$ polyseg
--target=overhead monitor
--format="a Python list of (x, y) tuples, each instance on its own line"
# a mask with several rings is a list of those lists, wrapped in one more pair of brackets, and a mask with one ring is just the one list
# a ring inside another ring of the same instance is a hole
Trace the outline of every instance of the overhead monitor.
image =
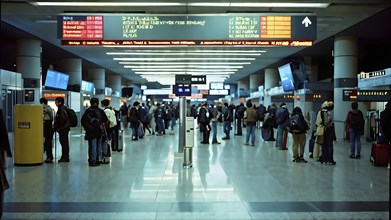
[(67, 90), (68, 83), (69, 79), (69, 75), (56, 71), (49, 69), (47, 72), (46, 76), (45, 85), (44, 83), (45, 88)]
[(224, 88), (224, 83), (222, 82), (210, 82), (210, 89), (213, 90), (223, 90)]
[(288, 63), (284, 65), (279, 67), (278, 68), (279, 73), (283, 89), (284, 92), (294, 91), (295, 90), (293, 72), (290, 63)]

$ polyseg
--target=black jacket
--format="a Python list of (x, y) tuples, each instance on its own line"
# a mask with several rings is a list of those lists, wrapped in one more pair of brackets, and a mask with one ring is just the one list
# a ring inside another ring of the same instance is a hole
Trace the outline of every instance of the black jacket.
[(82, 117), (81, 122), (82, 127), (86, 130), (85, 140), (89, 140), (101, 137), (102, 136), (104, 132), (103, 128), (105, 123), (108, 123), (108, 119), (104, 111), (98, 107), (94, 106), (87, 109), (86, 110)]

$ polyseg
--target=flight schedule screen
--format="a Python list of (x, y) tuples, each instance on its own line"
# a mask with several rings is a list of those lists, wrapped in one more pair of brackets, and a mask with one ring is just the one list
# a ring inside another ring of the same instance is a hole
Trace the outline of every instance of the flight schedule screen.
[(103, 40), (104, 27), (103, 26), (103, 16), (59, 16), (58, 23), (60, 25), (58, 29), (58, 34), (61, 39), (84, 39), (99, 40)]

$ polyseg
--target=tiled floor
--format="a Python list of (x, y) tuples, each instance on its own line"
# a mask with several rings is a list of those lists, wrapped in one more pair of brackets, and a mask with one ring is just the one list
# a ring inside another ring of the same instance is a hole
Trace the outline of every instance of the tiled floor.
[[(44, 164), (40, 166), (24, 167), (14, 166), (10, 160), (7, 174), (11, 187), (5, 194), (5, 211), (2, 219), (389, 219), (389, 169), (382, 167), (374, 167), (369, 163), (370, 143), (363, 144), (362, 159), (348, 159), (348, 144), (340, 142), (334, 144), (336, 166), (322, 165), (308, 158), (309, 163), (292, 163), (291, 136), (288, 140), (289, 151), (279, 151), (274, 148), (274, 142), (265, 142), (260, 139), (260, 131), (257, 131), (256, 147), (244, 146), (244, 136), (232, 136), (231, 140), (224, 141), (219, 145), (201, 145), (197, 131), (193, 159), (193, 167), (189, 169), (182, 168), (183, 156), (178, 151), (178, 131), (175, 135), (157, 136), (146, 136), (143, 140), (131, 141), (130, 130), (125, 130), (125, 148), (123, 152), (113, 152), (111, 164), (98, 167), (87, 167), (87, 143), (75, 130), (71, 136), (71, 162), (67, 164)], [(220, 129), (219, 140), (223, 136)], [(56, 149), (59, 157), (60, 148)]]

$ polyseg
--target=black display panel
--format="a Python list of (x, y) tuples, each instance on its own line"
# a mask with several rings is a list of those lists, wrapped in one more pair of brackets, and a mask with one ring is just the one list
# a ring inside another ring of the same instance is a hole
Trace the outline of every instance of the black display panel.
[(127, 98), (131, 97), (133, 92), (133, 88), (131, 87), (125, 87), (123, 88), (122, 89), (122, 97), (127, 97)]
[(191, 85), (185, 84), (177, 84), (173, 86), (173, 92), (175, 95), (180, 97), (181, 96), (191, 96)]

